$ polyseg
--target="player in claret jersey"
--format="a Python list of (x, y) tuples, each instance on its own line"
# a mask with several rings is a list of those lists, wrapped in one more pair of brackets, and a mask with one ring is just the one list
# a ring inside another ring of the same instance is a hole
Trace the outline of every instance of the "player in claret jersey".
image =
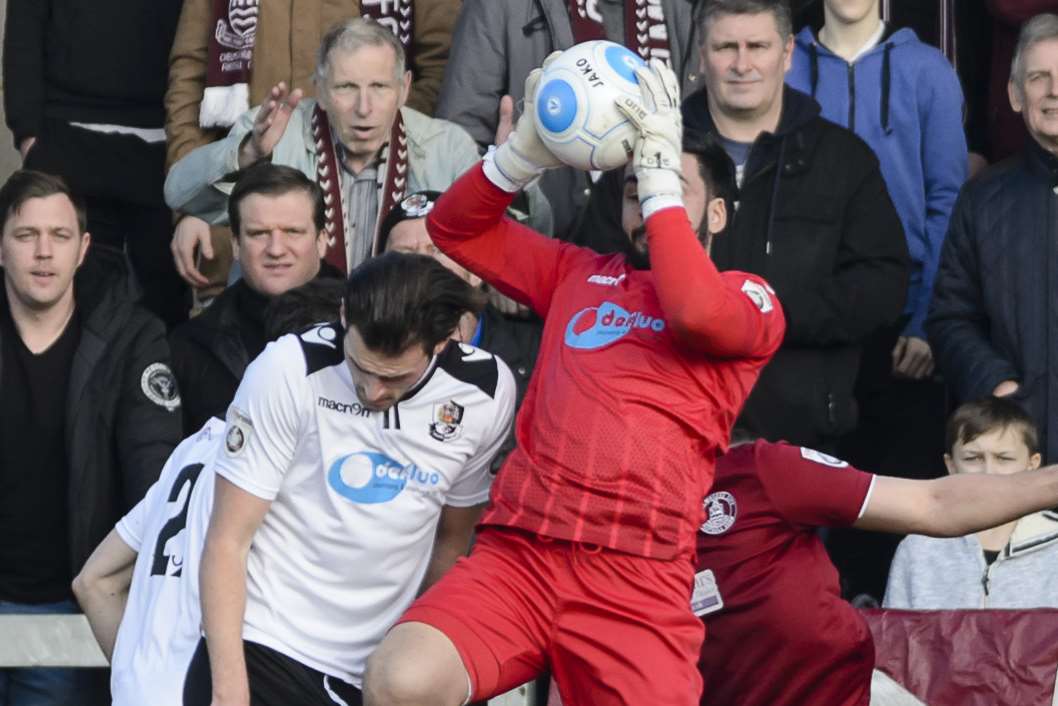
[(706, 519), (698, 536), (698, 568), (692, 605), (709, 630), (699, 661), (705, 685), (701, 706), (868, 706), (874, 650), (870, 632), (859, 611), (841, 599), (838, 576), (815, 529), (819, 526), (852, 526), (862, 529), (941, 536), (962, 536), (1058, 504), (1058, 467), (1007, 475), (967, 474), (923, 481), (873, 475), (851, 467), (845, 462), (808, 448), (760, 441), (736, 445), (716, 463), (716, 480), (705, 502)]
[(473, 553), (411, 607), (370, 660), (364, 688), (366, 704), (455, 705), (508, 690), (550, 667), (565, 702), (574, 706), (625, 704), (695, 704), (702, 684), (695, 663), (704, 630), (690, 610), (694, 540), (704, 496), (712, 481), (712, 459), (726, 447), (731, 424), (759, 373), (783, 338), (782, 309), (767, 284), (751, 274), (716, 271), (702, 243), (724, 228), (728, 211), (717, 185), (733, 193), (733, 168), (715, 147), (682, 156), (678, 90), (673, 74), (658, 62), (638, 72), (644, 103), (624, 107), (640, 129), (629, 177), (623, 222), (630, 238), (645, 230), (651, 269), (637, 269), (625, 255), (604, 256), (541, 236), (502, 217), (514, 194), (557, 160), (541, 143), (535, 129), (533, 99), (539, 71), (527, 79), (525, 110), (512, 137), (451, 187), (428, 217), (430, 235), (441, 250), (502, 292), (530, 307), (546, 321), (537, 365), (516, 424), (517, 445), (496, 478)]

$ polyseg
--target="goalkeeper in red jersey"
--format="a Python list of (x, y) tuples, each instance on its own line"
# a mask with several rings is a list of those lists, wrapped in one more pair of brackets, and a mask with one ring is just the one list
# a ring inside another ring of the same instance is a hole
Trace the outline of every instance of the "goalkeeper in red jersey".
[(541, 236), (503, 216), (514, 195), (546, 169), (560, 165), (536, 135), (533, 101), (540, 70), (527, 78), (525, 109), (512, 136), (452, 186), (427, 218), (430, 235), (439, 249), (506, 295), (532, 308), (545, 322), (538, 361), (516, 424), (517, 445), (495, 480), (474, 550), (411, 607), (371, 658), (365, 678), (365, 703), (371, 706), (454, 706), (507, 691), (549, 668), (568, 706), (696, 705), (702, 682), (695, 663), (705, 631), (690, 609), (696, 529), (702, 520), (702, 501), (713, 480), (714, 458), (727, 447), (731, 426), (760, 371), (780, 344), (785, 328), (781, 307), (767, 283), (752, 274), (718, 271), (707, 256), (708, 239), (723, 230), (730, 210), (718, 192), (733, 193), (733, 169), (716, 147), (701, 146), (696, 154), (683, 153), (677, 79), (659, 61), (637, 72), (643, 100), (620, 106), (640, 130), (625, 190), (624, 227), (631, 239), (645, 231), (650, 269), (639, 269), (627, 255), (602, 255)]

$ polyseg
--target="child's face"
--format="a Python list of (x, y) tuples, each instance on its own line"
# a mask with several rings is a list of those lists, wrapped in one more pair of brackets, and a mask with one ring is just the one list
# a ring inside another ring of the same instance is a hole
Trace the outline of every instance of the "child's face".
[(945, 463), (950, 474), (963, 473), (978, 473), (1009, 474), (1039, 467), (1041, 460), (1040, 453), (1031, 454), (1024, 442), (1021, 430), (1016, 425), (985, 433), (967, 442), (956, 442), (950, 454), (945, 454)]
[(842, 23), (852, 23), (861, 21), (869, 15), (879, 17), (879, 0), (825, 0), (824, 5), (828, 15), (832, 15)]

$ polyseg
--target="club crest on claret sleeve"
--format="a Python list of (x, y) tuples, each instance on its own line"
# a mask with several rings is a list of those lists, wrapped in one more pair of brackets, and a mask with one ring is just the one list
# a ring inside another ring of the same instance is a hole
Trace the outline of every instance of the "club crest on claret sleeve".
[(843, 468), (848, 466), (849, 464), (843, 460), (807, 447), (800, 447), (800, 452), (802, 457), (807, 460), (817, 463), (837, 468)]
[(457, 438), (462, 430), (462, 421), (465, 409), (453, 400), (446, 403), (440, 404), (435, 407), (434, 420), (429, 427), (430, 436), (439, 441), (445, 442)]
[(705, 522), (701, 526), (701, 531), (710, 535), (719, 535), (724, 533), (732, 527), (737, 517), (737, 504), (733, 495), (725, 491), (719, 491), (711, 494), (704, 499), (704, 507), (707, 517)]

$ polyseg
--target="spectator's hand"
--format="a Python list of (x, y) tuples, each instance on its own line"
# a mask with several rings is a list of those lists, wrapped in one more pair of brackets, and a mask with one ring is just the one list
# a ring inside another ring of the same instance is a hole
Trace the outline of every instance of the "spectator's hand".
[(189, 215), (184, 215), (177, 223), (171, 243), (171, 248), (176, 268), (180, 276), (190, 285), (195, 288), (206, 287), (212, 283), (196, 268), (196, 249), (207, 259), (212, 259), (214, 255), (212, 248), (210, 227), (206, 221)]
[(530, 318), (531, 310), (526, 306), (517, 302), (494, 289), (490, 287), (487, 291), (488, 303), (505, 316), (522, 319)]
[[(534, 69), (526, 79), (523, 111), (508, 139), (486, 155), (484, 166), (486, 176), (497, 186), (512, 193), (521, 190), (545, 170), (561, 166), (561, 162), (544, 144), (537, 133), (535, 103), (536, 92), (543, 69)], [(544, 69), (562, 52), (554, 52), (543, 61)], [(503, 103), (501, 98), (500, 123), (497, 130), (497, 138), (502, 137)], [(510, 106), (513, 115), (513, 102)]]
[(1019, 388), (1019, 384), (1013, 380), (1007, 380), (998, 384), (994, 389), (992, 394), (996, 397), (1005, 397), (1013, 394), (1017, 392)]
[(272, 87), (268, 100), (259, 108), (251, 131), (239, 150), (239, 168), (245, 168), (257, 161), (269, 157), (283, 135), (289, 122), (290, 116), (304, 94), (300, 88), (289, 92), (284, 81)]
[(934, 361), (930, 345), (922, 338), (910, 336), (900, 336), (892, 352), (893, 374), (898, 377), (915, 380), (919, 380), (929, 377), (934, 371)]
[(19, 146), (19, 150), (22, 161), (25, 162), (27, 155), (34, 145), (36, 141), (36, 137), (27, 137), (20, 142)]
[(514, 103), (513, 98), (509, 95), (504, 95), (500, 100), (497, 127), (495, 135), (494, 144), (498, 146), (504, 144), (509, 138), (514, 128), (514, 122), (513, 118), (514, 108)]
[(673, 206), (682, 206), (681, 160), (682, 124), (678, 81), (674, 73), (661, 61), (652, 58), (649, 67), (636, 69), (642, 100), (627, 97), (617, 102), (617, 108), (629, 118), (639, 131), (633, 155), (633, 166), (638, 182), (637, 189), (644, 219), (661, 209)]

